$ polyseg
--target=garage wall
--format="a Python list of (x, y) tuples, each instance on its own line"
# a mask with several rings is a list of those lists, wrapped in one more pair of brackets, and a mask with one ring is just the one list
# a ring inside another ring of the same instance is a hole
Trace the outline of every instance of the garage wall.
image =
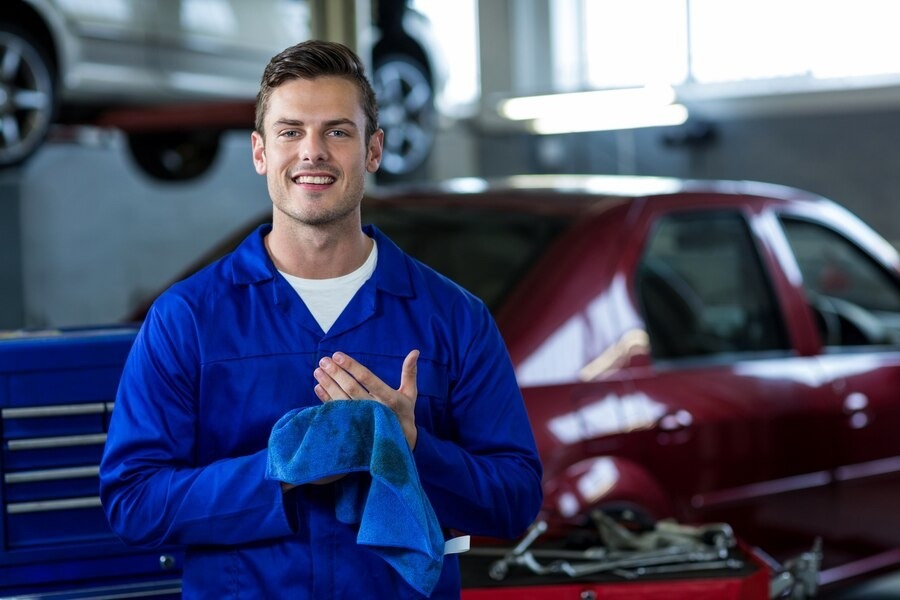
[(18, 199), (22, 284), (19, 300), (9, 298), (10, 307), (16, 300), (24, 306), (23, 322), (3, 326), (51, 327), (108, 323), (123, 319), (131, 310), (166, 285), (183, 267), (247, 220), (270, 207), (264, 179), (252, 169), (248, 132), (236, 132), (225, 136), (223, 148), (212, 171), (194, 183), (165, 184), (148, 179), (130, 162), (123, 137), (107, 132), (98, 139), (84, 139), (70, 143), (50, 143), (12, 176)]
[(19, 209), (20, 205), (17, 181), (12, 173), (0, 173), (0, 330), (18, 327), (24, 323), (24, 312), (22, 256)]
[(485, 175), (496, 176), (513, 173), (539, 172), (634, 174), (700, 178), (750, 179), (795, 186), (826, 196), (850, 208), (898, 247), (900, 243), (900, 169), (900, 147), (896, 142), (900, 129), (900, 110), (881, 110), (877, 111), (740, 118), (712, 122), (714, 139), (696, 146), (668, 145), (665, 138), (685, 133), (683, 128), (652, 128), (619, 132), (588, 133), (541, 137), (486, 134), (479, 137), (479, 162)]

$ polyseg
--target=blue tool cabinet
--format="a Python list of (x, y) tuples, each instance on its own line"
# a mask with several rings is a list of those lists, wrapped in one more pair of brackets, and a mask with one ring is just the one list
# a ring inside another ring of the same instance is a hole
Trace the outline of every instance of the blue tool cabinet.
[(178, 597), (180, 555), (170, 549), (129, 549), (116, 538), (107, 525), (98, 494), (98, 470), (120, 374), (137, 331), (136, 327), (0, 332), (0, 478), (0, 598), (19, 595), (81, 598)]

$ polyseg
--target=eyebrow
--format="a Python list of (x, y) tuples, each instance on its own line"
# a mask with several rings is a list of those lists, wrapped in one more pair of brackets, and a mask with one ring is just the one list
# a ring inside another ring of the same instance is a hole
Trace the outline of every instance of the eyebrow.
[[(352, 120), (348, 118), (336, 118), (324, 122), (324, 127), (344, 126), (348, 126), (356, 130), (358, 130), (356, 123)], [(303, 126), (305, 123), (301, 120), (284, 118), (275, 121), (272, 126), (273, 129), (282, 126), (290, 126), (294, 127), (299, 126)]]

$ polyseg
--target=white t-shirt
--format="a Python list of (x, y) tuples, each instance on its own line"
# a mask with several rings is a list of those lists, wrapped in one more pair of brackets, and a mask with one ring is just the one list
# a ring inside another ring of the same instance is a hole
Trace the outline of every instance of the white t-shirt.
[(297, 292), (325, 333), (329, 330), (352, 298), (359, 289), (373, 274), (377, 261), (377, 246), (373, 238), (373, 247), (367, 259), (359, 268), (348, 274), (339, 277), (327, 279), (307, 279), (298, 277), (279, 271)]

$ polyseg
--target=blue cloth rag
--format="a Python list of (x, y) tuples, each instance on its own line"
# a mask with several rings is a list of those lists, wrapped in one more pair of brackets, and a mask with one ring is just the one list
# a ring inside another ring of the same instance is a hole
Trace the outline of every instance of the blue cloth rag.
[(371, 477), (348, 476), (336, 481), (336, 516), (342, 523), (359, 524), (357, 543), (368, 546), (391, 565), (411, 586), (424, 595), (430, 596), (441, 574), (444, 550), (444, 539), (438, 520), (420, 482), (412, 454), (396, 416), (390, 408), (374, 400), (333, 400), (317, 406), (289, 411), (273, 427), (269, 440), (267, 478), (297, 485), (317, 480), (332, 475), (367, 471)]

